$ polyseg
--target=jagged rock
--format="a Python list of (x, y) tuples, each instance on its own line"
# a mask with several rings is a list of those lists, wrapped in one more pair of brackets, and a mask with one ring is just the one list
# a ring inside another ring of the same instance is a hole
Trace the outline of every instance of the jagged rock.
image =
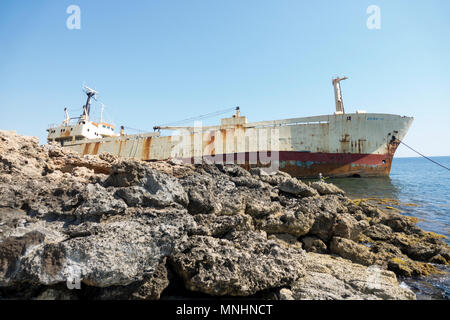
[(421, 237), (415, 234), (411, 235), (398, 232), (394, 233), (390, 242), (399, 248), (409, 257), (412, 259), (422, 261), (428, 261), (437, 255), (440, 255), (446, 259), (448, 259), (449, 255), (449, 251), (448, 246), (441, 242), (434, 234), (430, 233), (425, 233), (425, 237)]
[(309, 186), (311, 187), (316, 190), (317, 190), (320, 195), (344, 195), (345, 193), (343, 190), (336, 186), (332, 184), (319, 181), (315, 182), (314, 182)]
[(291, 288), (293, 298), (297, 300), (303, 299), (326, 300), (360, 300), (397, 299), (412, 300), (416, 298), (414, 293), (411, 290), (403, 288), (399, 285), (394, 273), (389, 271), (383, 270), (376, 266), (366, 267), (358, 264), (354, 264), (347, 260), (327, 255), (312, 253), (308, 253), (305, 257), (305, 266), (307, 271), (305, 276), (298, 279)]
[(184, 280), (186, 288), (193, 291), (197, 291), (217, 296), (224, 295), (243, 296), (255, 294), (256, 292), (292, 284), (296, 280), (303, 274), (302, 259), (303, 254), (295, 250), (283, 248), (274, 241), (268, 240), (262, 235), (254, 232), (238, 232), (228, 239), (219, 239), (203, 236), (193, 236), (184, 244), (182, 250), (171, 258), (172, 264), (178, 275)]
[(284, 172), (280, 171), (274, 171), (268, 168), (251, 168), (249, 171), (251, 175), (256, 176), (262, 181), (273, 186), (277, 186), (283, 182), (291, 178), (292, 177), (288, 174)]
[(279, 234), (273, 234), (268, 237), (269, 240), (274, 240), (278, 242), (282, 245), (288, 247), (299, 249), (303, 248), (302, 247), (302, 243), (295, 237), (289, 234), (283, 233)]
[(297, 212), (294, 212), (290, 210), (285, 210), (287, 211), (277, 213), (269, 216), (264, 219), (256, 220), (256, 224), (259, 229), (263, 230), (269, 234), (275, 234), (284, 233), (289, 234), (295, 237), (299, 237), (305, 235), (309, 233), (315, 221), (315, 216), (312, 214), (305, 214)]
[[(39, 147), (37, 139), (0, 130), (0, 295), (30, 299), (77, 299), (83, 297), (80, 291), (94, 299), (159, 299), (167, 287), (189, 296), (189, 291), (181, 290), (178, 286), (212, 296), (247, 296), (261, 293), (265, 298), (344, 299), (411, 299), (412, 295), (400, 288), (394, 274), (383, 269), (389, 269), (400, 275), (411, 276), (429, 274), (437, 270), (428, 262), (446, 264), (450, 262), (449, 248), (436, 235), (425, 232), (414, 224), (414, 220), (394, 212), (385, 212), (368, 203), (349, 199), (332, 185), (319, 183), (307, 185), (283, 172), (267, 172), (261, 168), (253, 168), (249, 172), (237, 166), (208, 164), (190, 165), (175, 161), (144, 162), (119, 159), (107, 154), (96, 156), (81, 156), (54, 143)], [(370, 288), (362, 284), (365, 275), (373, 264), (381, 268), (381, 288)], [(67, 291), (66, 282), (79, 274), (83, 290)], [(332, 253), (352, 260), (337, 259), (329, 255), (305, 255), (302, 245), (309, 251)]]
[(351, 240), (338, 237), (333, 237), (330, 244), (330, 251), (342, 257), (350, 260), (353, 262), (361, 264), (367, 266), (374, 264), (376, 262), (376, 258), (374, 254), (365, 246), (357, 243)]
[(364, 220), (359, 222), (349, 214), (345, 213), (343, 214), (338, 214), (335, 219), (334, 224), (332, 228), (332, 234), (335, 236), (348, 239), (355, 240), (359, 239), (361, 231), (369, 227), (369, 223)]
[[(44, 243), (33, 247), (33, 250), (23, 250), (18, 253), (19, 257), (8, 258), (8, 262), (20, 259), (20, 263), (14, 274), (5, 274), (0, 280), (3, 285), (21, 281), (39, 282), (44, 285), (52, 285), (63, 283), (74, 277), (79, 277), (82, 282), (89, 286), (104, 287), (121, 285), (122, 286), (141, 280), (146, 276), (152, 275), (163, 258), (171, 254), (176, 246), (176, 241), (186, 235), (187, 230), (196, 227), (192, 217), (181, 211), (160, 212), (154, 217), (148, 216), (106, 223), (92, 223), (84, 226), (86, 233), (77, 235), (62, 242), (56, 243)], [(88, 229), (96, 227), (92, 232)]]
[(226, 165), (218, 164), (217, 167), (221, 171), (226, 174), (232, 177), (250, 177), (251, 175), (248, 171), (238, 166), (232, 165)]
[(157, 266), (153, 274), (144, 276), (142, 280), (138, 281), (126, 286), (111, 286), (103, 288), (95, 288), (94, 290), (90, 290), (95, 299), (104, 300), (157, 300), (160, 298), (161, 294), (169, 285), (168, 273), (166, 267), (166, 258), (164, 258), (162, 262)]
[(19, 135), (13, 131), (0, 131), (0, 174), (4, 174), (22, 176), (37, 177), (41, 176), (45, 161), (49, 158), (45, 154), (38, 152), (40, 151), (37, 137), (26, 137)]
[(236, 177), (233, 177), (229, 180), (232, 181), (237, 187), (242, 186), (250, 188), (262, 188), (264, 187), (264, 183), (261, 181), (248, 176), (240, 176)]
[(140, 186), (129, 186), (131, 187), (118, 188), (115, 194), (117, 197), (123, 199), (127, 205), (127, 206), (132, 207), (151, 205), (152, 195), (144, 188)]
[(249, 173), (252, 175), (255, 175), (259, 177), (262, 176), (269, 176), (269, 173), (263, 168), (257, 167), (249, 169)]
[(316, 237), (312, 236), (306, 236), (301, 240), (304, 245), (304, 249), (309, 252), (322, 253), (326, 253), (327, 251), (327, 247), (325, 243), (323, 241)]
[(213, 212), (217, 208), (214, 204), (214, 195), (213, 190), (215, 189), (215, 185), (213, 179), (208, 176), (202, 176), (197, 173), (195, 173), (183, 179), (182, 184), (186, 191), (189, 199), (188, 209), (191, 214), (196, 214), (200, 213), (205, 214)]
[(383, 224), (387, 225), (389, 227), (395, 232), (402, 232), (408, 234), (414, 234), (423, 235), (423, 231), (415, 225), (415, 223), (409, 218), (396, 213), (390, 213), (382, 220)]
[(103, 187), (98, 184), (88, 184), (83, 192), (81, 197), (85, 200), (74, 210), (74, 215), (83, 218), (87, 216), (93, 216), (112, 215), (123, 214), (127, 207), (126, 203), (121, 199), (116, 198), (109, 192)]
[(279, 300), (294, 300), (293, 295), (291, 290), (285, 288), (281, 288), (279, 292)]
[(388, 226), (380, 224), (375, 224), (377, 225), (373, 225), (368, 228), (364, 230), (364, 234), (370, 238), (374, 240), (388, 240), (393, 236), (392, 233), (392, 229)]
[(5, 286), (10, 284), (10, 279), (14, 277), (17, 272), (17, 270), (20, 266), (20, 260), (23, 255), (32, 247), (37, 245), (43, 242), (45, 238), (43, 234), (36, 231), (30, 232), (20, 237), (10, 237), (3, 240), (0, 244), (0, 286)]
[(295, 196), (306, 197), (319, 196), (318, 192), (314, 189), (305, 184), (299, 180), (294, 178), (288, 178), (288, 179), (278, 185), (279, 190), (280, 190), (287, 193), (295, 195)]
[(251, 217), (245, 214), (225, 215), (197, 214), (194, 218), (197, 224), (198, 228), (190, 231), (191, 234), (212, 236), (213, 237), (221, 238), (225, 236), (229, 233), (233, 231), (250, 231), (254, 230)]
[[(124, 162), (123, 161), (113, 166), (112, 173), (106, 181), (105, 185), (115, 187), (132, 187), (139, 186), (144, 188), (148, 193), (142, 196), (154, 203), (155, 206), (162, 207), (169, 206), (174, 203), (178, 203), (183, 205), (187, 205), (188, 199), (186, 192), (176, 178), (152, 169), (137, 161)], [(125, 190), (123, 193), (125, 197), (127, 197), (127, 193)]]
[(270, 197), (268, 200), (261, 197), (254, 198), (247, 199), (245, 212), (251, 216), (256, 218), (260, 218), (281, 213), (282, 209), (283, 209), (279, 202), (274, 202), (270, 201)]

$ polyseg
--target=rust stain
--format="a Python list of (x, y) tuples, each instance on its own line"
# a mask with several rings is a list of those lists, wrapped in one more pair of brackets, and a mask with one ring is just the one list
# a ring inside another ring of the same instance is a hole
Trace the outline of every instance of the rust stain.
[(91, 143), (86, 143), (84, 147), (83, 154), (84, 155), (88, 154), (89, 152), (89, 150)]
[(349, 138), (350, 136), (349, 134), (345, 134), (342, 138), (341, 140), (340, 138), (340, 142), (350, 142)]
[(216, 135), (212, 134), (211, 133), (208, 145), (212, 145), (211, 151), (210, 152), (213, 157), (215, 154), (215, 136)]
[(116, 156), (120, 157), (121, 155), (123, 144), (127, 145), (125, 144), (127, 143), (123, 140), (120, 140), (119, 143), (118, 155)]
[(221, 135), (223, 138), (224, 139), (226, 139), (227, 134), (227, 130), (225, 129), (220, 129)]
[(96, 142), (93, 149), (92, 153), (93, 155), (97, 155), (99, 150), (100, 144), (100, 142)]
[(357, 142), (358, 148), (358, 153), (365, 153), (364, 142), (365, 144), (366, 139), (358, 139), (358, 144)]
[(150, 159), (149, 154), (150, 156), (150, 151), (152, 139), (152, 137), (147, 137), (144, 142), (141, 155), (141, 159), (144, 160), (148, 160)]

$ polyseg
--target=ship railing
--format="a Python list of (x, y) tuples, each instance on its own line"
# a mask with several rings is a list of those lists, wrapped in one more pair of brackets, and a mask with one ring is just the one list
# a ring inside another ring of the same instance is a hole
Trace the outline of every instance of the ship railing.
[(280, 126), (297, 125), (302, 124), (307, 125), (318, 124), (322, 124), (329, 123), (330, 120), (329, 115), (323, 115), (321, 116), (304, 117), (298, 118), (294, 118), (278, 120), (267, 121), (255, 122), (246, 124), (245, 127), (259, 128), (260, 127), (269, 127)]
[(271, 124), (261, 125), (251, 126), (251, 128), (263, 128), (268, 127), (285, 126), (289, 126), (302, 125), (306, 125), (323, 124), (327, 124), (330, 122), (328, 121), (316, 121), (314, 122), (297, 122), (289, 123)]
[[(62, 123), (58, 124), (52, 123), (47, 126), (47, 129), (53, 129), (59, 127), (63, 125)], [(71, 118), (68, 123), (68, 126), (75, 125), (78, 121), (79, 118)]]
[[(320, 117), (298, 118), (281, 120), (257, 122), (244, 124), (242, 126), (245, 128), (261, 128), (283, 126), (305, 125), (324, 124), (328, 124), (329, 120), (327, 116), (318, 116)], [(161, 130), (180, 131), (187, 130), (191, 132), (197, 132), (195, 133), (205, 132), (213, 130), (217, 130), (229, 127), (233, 129), (234, 125), (230, 125), (224, 126), (216, 125), (218, 126), (204, 126), (196, 127), (188, 126), (180, 127), (182, 126), (174, 127), (154, 127), (154, 129)]]

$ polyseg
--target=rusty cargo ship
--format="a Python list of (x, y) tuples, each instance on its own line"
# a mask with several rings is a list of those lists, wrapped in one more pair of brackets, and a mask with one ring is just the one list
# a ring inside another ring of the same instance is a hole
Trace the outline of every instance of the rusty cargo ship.
[[(106, 152), (121, 158), (129, 158), (147, 161), (178, 159), (188, 163), (235, 163), (247, 169), (254, 167), (263, 167), (281, 170), (297, 177), (310, 177), (315, 178), (320, 174), (330, 177), (356, 177), (389, 176), (394, 154), (400, 142), (405, 136), (413, 121), (412, 117), (389, 114), (368, 113), (363, 110), (345, 114), (340, 83), (346, 77), (333, 79), (336, 110), (333, 114), (317, 116), (257, 122), (248, 122), (246, 117), (241, 115), (238, 107), (232, 117), (222, 119), (219, 126), (201, 126), (200, 122), (188, 127), (154, 127), (155, 132), (126, 135), (122, 126), (119, 134), (114, 131), (114, 126), (101, 120), (96, 122), (90, 119), (91, 98), (95, 97), (97, 92), (85, 86), (87, 97), (81, 117), (71, 119), (66, 111), (66, 119), (59, 125), (48, 127), (48, 141), (58, 141), (65, 147), (72, 149), (83, 155), (94, 155)], [(166, 136), (161, 133), (166, 131), (174, 133)]]

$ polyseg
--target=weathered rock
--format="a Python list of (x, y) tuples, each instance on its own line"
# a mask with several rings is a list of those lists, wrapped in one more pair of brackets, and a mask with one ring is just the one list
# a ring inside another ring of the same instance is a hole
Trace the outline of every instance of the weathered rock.
[(221, 238), (225, 237), (229, 233), (233, 231), (250, 231), (254, 230), (254, 228), (251, 217), (245, 214), (225, 215), (197, 214), (194, 218), (197, 224), (197, 228), (190, 231), (190, 234), (212, 236), (212, 237)]
[[(1, 278), (1, 284), (6, 285), (19, 281), (37, 282), (44, 285), (53, 285), (64, 282), (74, 277), (79, 277), (82, 282), (89, 286), (101, 287), (118, 286), (125, 286), (152, 275), (163, 258), (172, 254), (178, 240), (187, 235), (187, 230), (194, 228), (195, 224), (192, 218), (184, 212), (159, 212), (154, 218), (150, 215), (137, 218), (100, 224), (96, 223), (86, 224), (85, 228), (95, 229), (84, 234), (75, 234), (65, 241), (57, 243), (46, 243), (33, 247), (33, 250), (23, 250), (19, 253), (20, 265), (13, 274), (7, 274)], [(8, 257), (8, 261), (17, 260), (17, 253), (13, 260)]]
[(123, 161), (113, 166), (112, 173), (106, 181), (106, 186), (119, 187), (126, 187), (141, 186), (150, 194), (149, 201), (153, 202), (155, 206), (160, 207), (169, 206), (174, 203), (178, 203), (183, 205), (187, 205), (188, 199), (186, 192), (176, 178), (173, 177), (150, 168), (139, 162), (135, 161), (125, 162)]
[(293, 298), (297, 300), (303, 299), (326, 300), (359, 300), (398, 299), (411, 300), (416, 298), (414, 293), (408, 289), (403, 288), (399, 285), (394, 273), (389, 271), (383, 270), (376, 266), (366, 267), (358, 264), (354, 264), (347, 260), (327, 255), (312, 253), (307, 253), (305, 259), (306, 275), (298, 279), (291, 288)]
[(286, 247), (289, 247), (297, 249), (301, 249), (302, 247), (302, 242), (298, 241), (299, 240), (295, 237), (289, 234), (283, 233), (279, 234), (273, 234), (269, 236), (268, 237), (269, 240), (274, 240)]
[(44, 241), (45, 237), (42, 233), (36, 232), (30, 232), (20, 237), (12, 237), (4, 239), (0, 244), (0, 286), (4, 286), (10, 284), (10, 279), (14, 278), (16, 273), (20, 266), (20, 260), (23, 255), (32, 247), (38, 245)]
[(304, 245), (304, 249), (309, 252), (322, 253), (326, 253), (327, 251), (327, 247), (325, 243), (321, 240), (318, 238), (314, 236), (306, 236), (301, 240)]
[(111, 286), (104, 288), (95, 288), (93, 293), (91, 292), (95, 299), (104, 300), (126, 300), (130, 299), (135, 300), (157, 300), (160, 298), (161, 294), (169, 285), (168, 274), (165, 264), (165, 257), (162, 262), (157, 266), (153, 274), (144, 276), (142, 280), (138, 281), (126, 286)]
[(364, 234), (370, 238), (374, 240), (388, 240), (393, 236), (392, 233), (392, 229), (388, 226), (381, 224), (375, 224), (377, 225), (373, 225), (368, 228), (364, 230)]
[[(400, 275), (413, 276), (436, 272), (428, 262), (446, 264), (450, 262), (449, 248), (437, 236), (419, 229), (412, 219), (393, 212), (385, 212), (366, 202), (347, 199), (335, 186), (319, 182), (308, 185), (282, 172), (267, 172), (261, 168), (253, 168), (249, 172), (237, 166), (205, 164), (187, 165), (177, 161), (144, 162), (120, 159), (108, 154), (97, 156), (81, 156), (56, 144), (39, 147), (37, 139), (0, 130), (0, 295), (30, 299), (76, 299), (81, 297), (79, 291), (94, 299), (158, 299), (168, 289), (189, 296), (190, 292), (176, 287), (181, 285), (189, 290), (212, 296), (252, 296), (257, 293), (266, 298), (302, 299), (409, 299), (414, 296), (402, 289), (389, 269)], [(361, 284), (373, 264), (381, 268), (381, 288)], [(67, 291), (66, 281), (79, 276), (84, 290)], [(352, 261), (308, 253), (308, 263), (301, 245), (308, 251), (337, 254)]]
[(315, 221), (316, 217), (312, 214), (307, 213), (307, 214), (296, 212), (289, 210), (285, 210), (287, 211), (277, 213), (269, 216), (264, 219), (256, 220), (256, 224), (257, 228), (263, 230), (269, 234), (277, 234), (284, 233), (289, 234), (295, 237), (299, 237), (305, 235), (309, 233)]
[(332, 184), (319, 181), (315, 182), (314, 182), (309, 186), (311, 187), (316, 190), (317, 190), (320, 195), (344, 195), (345, 193), (343, 190), (336, 186)]
[(337, 237), (333, 237), (330, 244), (330, 251), (342, 257), (350, 260), (353, 262), (361, 264), (367, 266), (374, 264), (376, 262), (376, 258), (374, 254), (365, 246), (348, 239)]
[(183, 246), (182, 252), (175, 254), (171, 259), (173, 267), (179, 276), (183, 278), (187, 289), (218, 296), (223, 295), (243, 296), (254, 294), (259, 291), (290, 285), (303, 274), (302, 259), (303, 253), (294, 250), (283, 248), (274, 241), (267, 240), (264, 235), (252, 232), (238, 232), (228, 239), (218, 239), (210, 237), (200, 236), (191, 237)]
[(317, 191), (299, 180), (298, 180), (294, 178), (288, 178), (288, 179), (278, 185), (279, 190), (296, 196), (303, 197), (308, 197), (317, 196), (319, 195)]
[(283, 208), (278, 201), (273, 202), (269, 200), (266, 195), (266, 199), (259, 197), (247, 199), (245, 212), (251, 216), (255, 218), (259, 218), (266, 217), (270, 215), (274, 215), (281, 214)]
[(415, 223), (409, 218), (396, 213), (390, 213), (382, 219), (382, 223), (388, 226), (395, 232), (402, 232), (408, 234), (414, 234), (423, 235), (423, 231), (415, 225)]
[(294, 300), (293, 295), (291, 290), (285, 288), (281, 288), (279, 292), (279, 300)]
[(345, 213), (343, 214), (338, 214), (335, 219), (334, 224), (332, 228), (332, 234), (335, 236), (348, 239), (355, 240), (359, 239), (361, 231), (369, 227), (369, 223), (364, 220), (359, 222), (349, 214)]
[(109, 192), (104, 188), (98, 184), (88, 184), (82, 193), (82, 198), (84, 199), (79, 206), (75, 209), (74, 214), (79, 217), (83, 218), (87, 216), (93, 216), (112, 215), (123, 214), (127, 207), (126, 203), (122, 199), (114, 197), (114, 195)]

